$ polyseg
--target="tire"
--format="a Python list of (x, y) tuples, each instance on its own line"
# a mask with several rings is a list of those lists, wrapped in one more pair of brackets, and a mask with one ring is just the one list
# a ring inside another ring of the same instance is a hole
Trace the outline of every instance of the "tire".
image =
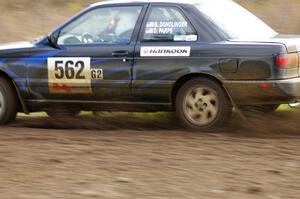
[(195, 130), (203, 130), (216, 127), (225, 125), (229, 119), (231, 115), (232, 111), (232, 105), (226, 93), (222, 87), (216, 82), (212, 80), (208, 79), (196, 78), (198, 79), (192, 79), (182, 85), (177, 94), (175, 102), (175, 108), (176, 114), (178, 118), (184, 126), (190, 129)]
[(261, 113), (268, 114), (272, 113), (276, 111), (280, 105), (276, 104), (272, 105), (257, 105), (241, 106), (240, 108), (241, 110), (246, 112)]
[(15, 91), (14, 85), (8, 79), (4, 77), (0, 77), (0, 125), (4, 125), (14, 121), (16, 118), (17, 113), (19, 105), (18, 98), (18, 97)]
[(68, 110), (56, 109), (58, 110), (54, 109), (56, 110), (47, 110), (46, 112), (49, 117), (55, 118), (59, 117), (57, 118), (62, 117), (72, 117), (76, 116), (81, 112), (77, 110)]

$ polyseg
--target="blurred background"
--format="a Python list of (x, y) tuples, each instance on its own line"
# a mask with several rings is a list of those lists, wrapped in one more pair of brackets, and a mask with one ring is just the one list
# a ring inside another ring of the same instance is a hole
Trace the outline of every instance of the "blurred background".
[[(0, 25), (1, 29), (0, 34), (0, 43), (23, 40), (29, 40), (49, 33), (55, 27), (86, 6), (91, 3), (97, 2), (97, 0), (0, 0), (0, 14), (1, 12)], [(263, 20), (277, 31), (281, 33), (300, 34), (300, 19), (298, 15), (300, 8), (300, 0), (235, 0)]]

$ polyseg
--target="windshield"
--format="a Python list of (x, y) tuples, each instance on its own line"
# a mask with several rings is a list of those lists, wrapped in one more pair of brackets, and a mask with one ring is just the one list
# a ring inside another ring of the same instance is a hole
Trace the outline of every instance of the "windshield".
[(208, 1), (204, 3), (198, 4), (196, 5), (199, 10), (213, 21), (217, 25), (228, 34), (233, 39), (260, 39), (271, 38), (278, 34), (271, 28), (258, 18), (248, 11), (234, 2), (232, 1), (227, 1), (223, 0), (221, 1)]

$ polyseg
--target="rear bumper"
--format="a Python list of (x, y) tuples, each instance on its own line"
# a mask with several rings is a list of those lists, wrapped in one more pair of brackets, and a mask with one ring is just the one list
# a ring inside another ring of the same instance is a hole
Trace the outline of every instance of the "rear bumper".
[[(293, 79), (277, 80), (255, 81), (224, 81), (223, 83), (226, 88), (233, 99), (237, 104), (283, 104), (292, 103), (300, 101), (300, 78), (291, 78)], [(264, 88), (262, 88), (262, 84), (264, 84)]]

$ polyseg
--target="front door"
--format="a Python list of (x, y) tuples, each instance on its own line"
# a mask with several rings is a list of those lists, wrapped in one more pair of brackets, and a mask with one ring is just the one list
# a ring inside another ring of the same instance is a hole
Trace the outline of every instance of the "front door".
[[(39, 77), (33, 77), (29, 78), (29, 84), (32, 94), (37, 96), (37, 98), (43, 98), (49, 100), (117, 100), (124, 99), (130, 96), (132, 74), (133, 56), (136, 40), (137, 29), (136, 25), (141, 18), (141, 14), (143, 10), (143, 4), (140, 4), (128, 6), (109, 6), (94, 8), (77, 17), (61, 29), (57, 44), (59, 49), (54, 51), (53, 55), (46, 57), (37, 57), (34, 59), (45, 59), (36, 61), (44, 62), (44, 67), (39, 68), (40, 74), (44, 74), (43, 78)], [(34, 65), (29, 64), (29, 71), (34, 70)]]

